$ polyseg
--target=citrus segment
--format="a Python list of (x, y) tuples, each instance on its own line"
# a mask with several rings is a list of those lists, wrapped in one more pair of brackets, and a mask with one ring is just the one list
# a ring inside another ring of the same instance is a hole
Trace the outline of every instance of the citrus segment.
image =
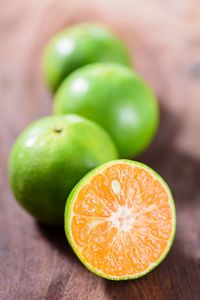
[(66, 210), (65, 228), (68, 239), (74, 250), (85, 265), (93, 272), (103, 277), (116, 280), (140, 277), (155, 267), (166, 255), (172, 243), (175, 231), (175, 209), (173, 199), (166, 183), (151, 169), (139, 163), (125, 160), (120, 160), (108, 163), (98, 168), (85, 177), (75, 188), (68, 200)]

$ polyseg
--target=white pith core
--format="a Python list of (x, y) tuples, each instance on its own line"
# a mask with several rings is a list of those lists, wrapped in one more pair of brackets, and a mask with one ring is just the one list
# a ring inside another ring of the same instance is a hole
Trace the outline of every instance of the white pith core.
[(112, 222), (113, 226), (118, 227), (116, 228), (120, 231), (122, 230), (126, 231), (130, 230), (134, 222), (134, 216), (130, 209), (128, 207), (124, 206), (119, 206), (118, 210), (117, 212), (113, 212), (110, 218), (110, 219)]
[[(126, 206), (122, 206), (118, 205), (118, 209), (117, 211), (112, 213), (110, 218), (108, 219), (113, 222), (112, 223), (114, 227), (117, 227), (118, 231), (129, 231), (131, 228), (134, 222), (135, 218), (133, 213), (130, 208), (129, 208)], [(121, 187), (119, 182), (117, 180), (113, 180), (111, 184), (111, 185), (113, 192), (117, 195), (119, 195)]]

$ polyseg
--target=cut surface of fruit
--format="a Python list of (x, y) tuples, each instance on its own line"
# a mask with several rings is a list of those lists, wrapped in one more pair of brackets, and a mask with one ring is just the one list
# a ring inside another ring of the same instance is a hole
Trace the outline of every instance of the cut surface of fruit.
[(167, 185), (164, 181), (158, 174), (148, 167), (140, 163), (126, 160), (120, 160), (107, 163), (97, 168), (84, 177), (73, 190), (67, 201), (65, 215), (65, 229), (68, 240), (74, 251), (85, 266), (93, 272), (102, 277), (114, 280), (130, 279), (139, 277), (147, 273), (159, 264), (167, 254), (171, 246), (174, 237), (176, 224), (175, 208), (173, 199), (170, 191)]

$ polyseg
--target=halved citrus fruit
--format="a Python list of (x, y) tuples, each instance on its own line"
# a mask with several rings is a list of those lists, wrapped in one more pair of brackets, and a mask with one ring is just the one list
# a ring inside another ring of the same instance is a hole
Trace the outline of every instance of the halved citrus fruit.
[(117, 160), (102, 165), (89, 173), (79, 182), (70, 195), (67, 201), (65, 213), (65, 229), (68, 240), (74, 251), (82, 262), (89, 270), (102, 277), (113, 280), (133, 279), (143, 276), (157, 266), (164, 258), (167, 254), (172, 244), (174, 238), (176, 225), (175, 205), (170, 191), (167, 185), (164, 181), (155, 171), (141, 163), (127, 160)]

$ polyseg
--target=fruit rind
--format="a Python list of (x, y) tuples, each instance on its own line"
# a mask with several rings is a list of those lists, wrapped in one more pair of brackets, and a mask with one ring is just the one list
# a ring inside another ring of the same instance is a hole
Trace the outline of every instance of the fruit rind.
[[(106, 163), (94, 169), (84, 176), (74, 188), (70, 194), (67, 200), (65, 208), (65, 223), (64, 227), (67, 239), (74, 252), (82, 263), (84, 265), (92, 272), (97, 275), (103, 278), (115, 281), (134, 279), (136, 279), (145, 275), (151, 271), (155, 268), (164, 260), (168, 253), (172, 245), (175, 236), (176, 228), (176, 210), (172, 194), (167, 184), (159, 174), (155, 171), (149, 167), (139, 162), (123, 159), (118, 160), (114, 160)], [(160, 181), (165, 188), (168, 194), (169, 198), (169, 203), (171, 204), (172, 212), (172, 232), (170, 240), (168, 241), (168, 245), (165, 251), (160, 259), (154, 263), (145, 271), (137, 275), (132, 275), (120, 277), (116, 276), (110, 276), (106, 275), (99, 271), (95, 269), (81, 257), (81, 255), (79, 251), (79, 247), (76, 246), (70, 231), (72, 210), (73, 210), (73, 205), (76, 198), (76, 195), (81, 187), (89, 180), (98, 172), (113, 164), (117, 163), (126, 163), (140, 167), (150, 172), (156, 179)]]

